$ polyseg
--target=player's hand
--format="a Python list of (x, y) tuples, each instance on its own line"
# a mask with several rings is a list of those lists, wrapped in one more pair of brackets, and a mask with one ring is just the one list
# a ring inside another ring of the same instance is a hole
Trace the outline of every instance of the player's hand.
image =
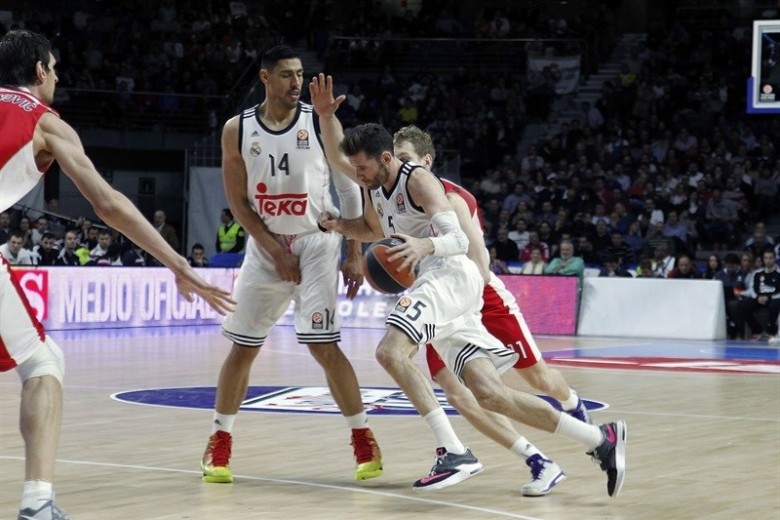
[(298, 256), (284, 250), (281, 251), (272, 255), (274, 261), (276, 272), (282, 281), (293, 282), (298, 285), (301, 280), (301, 276)]
[(213, 285), (209, 284), (198, 275), (190, 266), (177, 273), (175, 279), (178, 290), (183, 297), (189, 302), (194, 301), (195, 293), (202, 298), (219, 314), (224, 315), (235, 310), (236, 301), (233, 300), (229, 292)]
[(346, 95), (341, 95), (334, 99), (333, 92), (333, 81), (332, 76), (321, 73), (313, 77), (309, 87), (311, 101), (315, 111), (320, 118), (328, 118), (334, 116), (341, 103), (346, 99)]
[(364, 279), (364, 274), (362, 268), (362, 260), (360, 256), (347, 255), (341, 267), (342, 274), (347, 291), (346, 295), (349, 300), (353, 300), (357, 295), (358, 291), (362, 284)]
[(421, 259), (433, 253), (434, 248), (431, 240), (412, 237), (407, 235), (399, 234), (393, 234), (392, 237), (401, 240), (402, 244), (388, 249), (388, 260), (392, 262), (401, 258), (405, 259), (395, 271), (402, 272), (408, 269), (414, 270)]
[(339, 218), (327, 211), (325, 211), (319, 216), (318, 222), (320, 226), (328, 231), (339, 231)]

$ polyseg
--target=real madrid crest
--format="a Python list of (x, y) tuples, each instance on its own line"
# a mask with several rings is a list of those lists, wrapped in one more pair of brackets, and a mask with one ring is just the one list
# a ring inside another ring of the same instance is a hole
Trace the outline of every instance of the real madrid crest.
[(250, 147), (250, 154), (255, 157), (259, 156), (261, 152), (261, 147), (258, 141), (252, 141)]

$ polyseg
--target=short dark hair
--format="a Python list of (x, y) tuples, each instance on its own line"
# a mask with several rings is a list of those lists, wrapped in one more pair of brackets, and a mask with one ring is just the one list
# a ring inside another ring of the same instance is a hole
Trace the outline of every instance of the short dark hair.
[(41, 235), (41, 240), (46, 239), (54, 239), (56, 238), (53, 233), (50, 232), (46, 232)]
[(738, 264), (740, 263), (740, 259), (738, 255), (734, 253), (729, 253), (725, 255), (725, 257), (724, 262), (728, 264)]
[(374, 123), (369, 123), (360, 125), (347, 132), (345, 137), (340, 144), (340, 148), (343, 153), (349, 157), (354, 156), (363, 151), (368, 157), (379, 158), (383, 152), (389, 152), (393, 154), (394, 148), (392, 135), (381, 125)]
[(232, 220), (234, 219), (234, 217), (230, 209), (229, 208), (225, 208), (221, 211), (225, 214)]
[(276, 66), (279, 61), (289, 59), (300, 59), (300, 53), (290, 46), (285, 44), (277, 44), (266, 50), (263, 54), (261, 60), (261, 69), (271, 70)]
[(199, 243), (195, 243), (192, 247), (192, 251), (197, 250), (195, 249), (204, 250), (204, 246), (203, 245)]
[(27, 30), (13, 30), (4, 35), (0, 40), (0, 85), (23, 86), (35, 84), (37, 78), (36, 66), (39, 60), (47, 71), (52, 47), (50, 42), (43, 35)]

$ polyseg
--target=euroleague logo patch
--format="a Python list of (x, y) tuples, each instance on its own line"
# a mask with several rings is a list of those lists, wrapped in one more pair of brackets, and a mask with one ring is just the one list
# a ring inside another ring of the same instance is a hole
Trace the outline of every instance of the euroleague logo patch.
[[(280, 413), (325, 414), (341, 414), (327, 387), (278, 387), (250, 386), (240, 407), (241, 411)], [(165, 407), (205, 409), (213, 410), (216, 392), (216, 387), (182, 387), (135, 390), (113, 394), (112, 399), (129, 403)], [(401, 416), (418, 415), (413, 405), (399, 388), (371, 387), (361, 387), (361, 396), (368, 415), (388, 415)], [(448, 415), (457, 415), (457, 411), (447, 404), (444, 393), (437, 389), (435, 393), (438, 401)], [(582, 398), (583, 403), (589, 411), (603, 410), (609, 407), (606, 403)], [(555, 400), (543, 395), (538, 396), (560, 410), (560, 404)]]
[(308, 130), (302, 129), (297, 132), (296, 136), (297, 144), (296, 149), (309, 149), (309, 135)]

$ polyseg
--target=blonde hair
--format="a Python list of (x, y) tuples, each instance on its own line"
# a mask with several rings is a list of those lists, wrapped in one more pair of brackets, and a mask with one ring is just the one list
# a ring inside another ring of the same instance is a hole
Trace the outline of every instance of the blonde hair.
[(411, 144), (418, 156), (422, 157), (427, 154), (431, 156), (432, 162), (435, 160), (435, 150), (431, 136), (428, 133), (413, 125), (409, 125), (402, 128), (396, 132), (393, 137), (393, 144), (397, 145), (402, 142), (408, 142)]

